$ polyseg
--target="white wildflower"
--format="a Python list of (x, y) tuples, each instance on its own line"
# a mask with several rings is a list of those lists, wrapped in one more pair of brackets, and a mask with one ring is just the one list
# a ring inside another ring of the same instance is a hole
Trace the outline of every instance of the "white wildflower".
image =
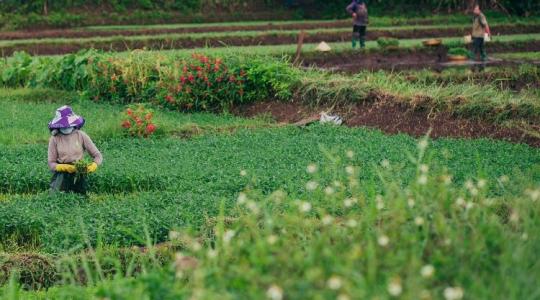
[(475, 187), (469, 190), (469, 191), (472, 196), (477, 196), (479, 192), (479, 190)]
[(424, 218), (420, 217), (416, 217), (414, 220), (414, 222), (417, 226), (421, 226), (424, 225)]
[(487, 183), (488, 182), (484, 179), (480, 179), (479, 181), (478, 179), (477, 186), (480, 190), (481, 189), (485, 187)]
[(181, 234), (179, 232), (175, 231), (170, 231), (169, 234), (169, 240), (174, 241), (174, 240), (178, 240), (181, 236)]
[(207, 254), (208, 258), (213, 259), (217, 257), (218, 255), (218, 251), (214, 249), (209, 249), (207, 252)]
[(462, 197), (458, 197), (456, 201), (456, 205), (459, 206), (465, 206), (465, 201)]
[(349, 159), (353, 159), (355, 154), (352, 150), (348, 150), (346, 153), (346, 155)]
[(250, 209), (252, 213), (257, 214), (261, 211), (260, 210), (257, 204), (253, 201), (247, 201), (246, 207), (247, 205), (248, 209)]
[(335, 275), (328, 279), (327, 284), (328, 287), (333, 290), (337, 290), (341, 288), (342, 286), (342, 281), (339, 277)]
[(474, 203), (470, 201), (468, 201), (465, 206), (466, 209), (469, 210), (473, 208), (474, 207)]
[(312, 174), (316, 173), (318, 168), (317, 169), (317, 165), (313, 164), (309, 164), (306, 169), (307, 173)]
[(355, 198), (346, 198), (344, 201), (344, 205), (345, 207), (349, 207), (353, 206), (356, 202), (357, 204), (357, 199)]
[(327, 187), (326, 187), (324, 191), (326, 195), (330, 195), (329, 196), (334, 194), (335, 192), (334, 188), (333, 188), (329, 186)]
[(241, 170), (240, 172), (240, 176), (244, 177), (245, 176), (247, 175), (247, 171), (245, 170)]
[(304, 213), (308, 213), (311, 209), (312, 207), (311, 203), (305, 201), (301, 201), (299, 205), (299, 208), (300, 212)]
[(519, 220), (519, 215), (517, 211), (512, 211), (512, 212), (509, 219), (511, 223), (517, 223)]
[(339, 181), (335, 180), (337, 181), (333, 181), (333, 183), (334, 187), (339, 188), (343, 186), (343, 183)]
[(449, 185), (452, 183), (452, 176), (448, 175), (443, 175), (442, 178), (442, 182), (446, 185), (448, 186)]
[(388, 237), (389, 236), (384, 235), (380, 235), (382, 236), (379, 236), (377, 241), (380, 246), (384, 247), (388, 246), (390, 241)]
[(267, 238), (267, 242), (271, 245), (275, 244), (278, 240), (278, 237), (277, 236), (272, 234), (271, 236), (270, 234)]
[(499, 181), (502, 183), (505, 183), (509, 181), (509, 177), (507, 175), (503, 175), (499, 177)]
[(421, 164), (419, 168), (420, 172), (424, 173), (428, 173), (429, 169), (429, 166), (425, 164)]
[(346, 166), (345, 170), (348, 175), (354, 175), (355, 171), (355, 168), (352, 166)]
[(417, 182), (418, 184), (422, 185), (426, 185), (428, 181), (428, 177), (424, 174), (422, 174), (418, 177)]
[(388, 159), (384, 159), (381, 163), (381, 166), (385, 168), (389, 168), (390, 166), (390, 161)]
[(348, 295), (344, 294), (340, 294), (336, 299), (337, 300), (350, 300), (350, 297)]
[(411, 208), (413, 208), (415, 205), (415, 200), (411, 198), (410, 197), (407, 201), (408, 206)]
[(385, 206), (383, 197), (381, 195), (377, 195), (375, 199), (376, 203), (376, 207), (379, 211), (380, 210), (384, 209)]
[(462, 288), (458, 287), (446, 287), (444, 291), (444, 296), (446, 300), (459, 300), (463, 298), (464, 292)]
[(247, 199), (247, 195), (245, 193), (241, 192), (241, 194), (240, 192), (237, 198), (237, 203), (240, 205), (242, 205), (246, 203)]
[(465, 185), (465, 187), (469, 190), (473, 189), (474, 188), (474, 184), (472, 180), (467, 180), (464, 185)]
[(278, 286), (274, 284), (269, 287), (266, 293), (267, 297), (271, 300), (282, 300), (283, 298), (283, 289)]
[(435, 271), (435, 268), (431, 265), (426, 265), (422, 267), (420, 272), (422, 277), (427, 278), (431, 278), (433, 275)]
[(417, 146), (419, 150), (424, 150), (428, 147), (428, 143), (427, 139), (423, 139), (419, 141)]
[(228, 230), (224, 233), (223, 238), (224, 243), (228, 244), (236, 234), (237, 233), (233, 230)]
[(357, 226), (358, 224), (358, 222), (357, 221), (353, 219), (349, 219), (346, 224), (349, 227), (353, 228)]
[(318, 187), (318, 183), (315, 181), (308, 181), (306, 184), (306, 189), (309, 191), (313, 191)]
[(537, 189), (533, 190), (527, 190), (525, 193), (530, 197), (533, 202), (535, 202), (540, 199), (540, 189)]
[(334, 218), (333, 217), (329, 215), (325, 215), (322, 219), (322, 220), (323, 225), (329, 225), (333, 222)]
[(388, 292), (391, 296), (397, 297), (397, 296), (401, 295), (402, 291), (402, 286), (400, 280), (396, 279), (394, 279), (389, 283), (387, 288)]
[(191, 249), (196, 252), (200, 251), (202, 249), (202, 245), (197, 241), (193, 241), (191, 244)]

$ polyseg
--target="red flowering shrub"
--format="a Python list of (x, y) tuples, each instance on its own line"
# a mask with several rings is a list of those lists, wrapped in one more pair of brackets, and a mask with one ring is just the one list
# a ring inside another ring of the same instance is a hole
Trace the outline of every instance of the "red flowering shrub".
[(161, 104), (167, 107), (182, 110), (210, 110), (219, 109), (234, 103), (242, 102), (246, 81), (246, 73), (242, 70), (232, 70), (219, 58), (213, 58), (200, 54), (193, 54), (190, 60), (181, 61), (176, 67), (178, 72), (173, 72), (169, 78), (164, 78), (158, 86), (163, 87), (158, 94), (158, 99)]
[(137, 105), (132, 105), (128, 106), (125, 112), (125, 118), (121, 124), (122, 128), (131, 136), (148, 137), (153, 134), (157, 129), (156, 125), (152, 122), (153, 116), (153, 111), (149, 109), (144, 105), (139, 104)]

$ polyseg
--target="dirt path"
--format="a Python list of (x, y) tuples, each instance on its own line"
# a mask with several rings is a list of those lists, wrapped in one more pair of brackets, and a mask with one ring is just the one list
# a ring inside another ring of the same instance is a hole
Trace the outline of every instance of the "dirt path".
[[(204, 38), (191, 37), (171, 38), (154, 38), (150, 35), (146, 40), (126, 40), (120, 37), (113, 41), (80, 41), (58, 42), (53, 41), (40, 43), (32, 42), (11, 46), (0, 47), (0, 53), (4, 56), (8, 56), (17, 51), (25, 51), (35, 55), (49, 55), (71, 53), (88, 48), (93, 48), (102, 50), (123, 51), (143, 48), (159, 50), (164, 49), (177, 49), (210, 47), (265, 45), (295, 44), (298, 37), (294, 34), (267, 34), (263, 32), (255, 36), (236, 36)], [(406, 39), (430, 37), (462, 36), (468, 32), (464, 29), (447, 28), (449, 29), (422, 29), (387, 31), (372, 30), (368, 32), (368, 39), (375, 40), (380, 37), (393, 37), (401, 39)], [(304, 43), (316, 43), (321, 41), (334, 42), (350, 41), (350, 32), (320, 32), (306, 34)], [(492, 29), (495, 34), (512, 34), (535, 33), (540, 32), (540, 25), (520, 26), (499, 26)]]
[[(520, 130), (503, 127), (483, 121), (455, 117), (447, 113), (441, 113), (434, 115), (429, 115), (427, 111), (419, 111), (389, 103), (380, 102), (360, 104), (353, 105), (333, 111), (344, 118), (345, 125), (352, 127), (367, 127), (379, 129), (386, 133), (391, 134), (405, 133), (417, 137), (425, 135), (431, 129), (431, 137), (436, 138), (444, 137), (473, 139), (480, 138), (488, 138), (502, 140), (517, 143), (524, 143), (534, 147), (540, 147), (540, 138), (536, 138), (526, 134)], [(270, 102), (262, 102), (238, 107), (234, 110), (235, 114), (245, 117), (252, 117), (262, 114), (270, 114), (277, 122), (288, 123), (293, 123), (316, 116), (323, 108), (314, 109), (301, 104), (274, 101)]]

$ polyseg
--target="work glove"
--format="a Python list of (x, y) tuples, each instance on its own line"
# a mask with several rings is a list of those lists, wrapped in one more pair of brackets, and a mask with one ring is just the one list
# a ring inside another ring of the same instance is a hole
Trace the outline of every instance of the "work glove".
[(97, 169), (98, 166), (97, 163), (94, 162), (90, 163), (87, 167), (87, 172), (90, 173), (94, 173)]
[(74, 165), (68, 164), (57, 164), (55, 169), (57, 172), (68, 173), (74, 173), (76, 172), (76, 168)]

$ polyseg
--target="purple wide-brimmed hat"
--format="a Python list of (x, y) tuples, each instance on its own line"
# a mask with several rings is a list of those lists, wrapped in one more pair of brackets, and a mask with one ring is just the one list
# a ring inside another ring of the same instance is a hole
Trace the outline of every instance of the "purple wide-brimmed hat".
[(85, 122), (84, 118), (75, 114), (70, 106), (65, 105), (57, 109), (55, 117), (51, 122), (49, 122), (48, 126), (50, 130), (65, 128), (72, 127), (79, 129), (83, 126)]

